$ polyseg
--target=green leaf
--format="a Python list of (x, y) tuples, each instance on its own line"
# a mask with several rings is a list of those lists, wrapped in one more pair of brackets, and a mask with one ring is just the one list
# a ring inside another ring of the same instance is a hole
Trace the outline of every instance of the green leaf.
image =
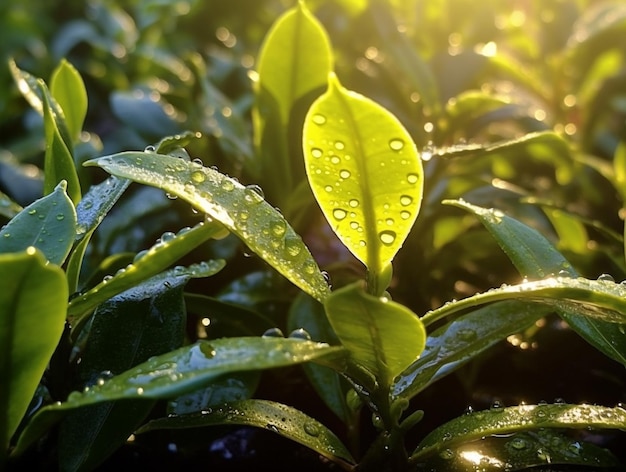
[(340, 459), (352, 465), (356, 462), (347, 449), (332, 431), (311, 417), (292, 407), (271, 401), (257, 399), (228, 403), (217, 408), (205, 410), (199, 415), (178, 416), (153, 420), (137, 432), (140, 433), (163, 429), (177, 429), (202, 427), (214, 425), (246, 425), (266, 429), (303, 445), (332, 460)]
[(331, 76), (329, 90), (312, 104), (305, 121), (303, 142), (307, 175), (315, 197), (330, 225), (347, 248), (375, 274), (379, 274), (391, 261), (404, 242), (419, 212), (423, 187), (423, 169), (416, 147), (407, 131), (391, 113), (367, 98), (343, 88), (335, 77)]
[[(486, 437), (443, 450), (437, 455), (431, 455), (427, 461), (419, 463), (422, 470), (444, 470), (448, 472), (461, 472), (478, 469), (484, 472), (507, 470), (558, 470), (597, 470), (607, 468), (614, 471), (620, 465), (618, 459), (609, 451), (601, 447), (574, 439), (554, 430), (547, 429), (534, 432), (522, 432), (509, 435)], [(581, 466), (581, 468), (569, 468), (572, 466)], [(570, 466), (562, 469), (561, 465)]]
[(88, 101), (87, 94), (83, 80), (77, 70), (67, 60), (63, 59), (54, 71), (50, 81), (50, 92), (63, 111), (65, 119), (72, 142), (65, 143), (69, 146), (73, 143), (77, 142), (80, 136), (87, 110)]
[(240, 337), (197, 342), (151, 359), (123, 373), (96, 385), (84, 392), (72, 392), (66, 402), (42, 408), (33, 418), (20, 437), (13, 454), (17, 456), (21, 454), (62, 416), (64, 411), (107, 401), (138, 399), (173, 398), (209, 385), (215, 379), (225, 374), (236, 372), (284, 367), (312, 361), (324, 362), (345, 357), (345, 349), (338, 347), (332, 347), (326, 344), (288, 338), (266, 337)]
[(614, 157), (613, 161), (613, 165), (615, 180), (615, 184), (622, 200), (622, 203), (625, 204), (626, 200), (626, 142), (622, 142), (617, 146)]
[(76, 242), (67, 265), (66, 272), (69, 288), (73, 293), (77, 288), (84, 255), (92, 235), (98, 226), (131, 183), (128, 179), (120, 179), (112, 176), (99, 184), (91, 187), (83, 197), (76, 207), (77, 220), (76, 237)]
[(332, 52), (330, 42), (324, 28), (309, 11), (303, 2), (299, 1), (298, 6), (291, 9), (279, 18), (268, 32), (258, 55), (258, 87), (267, 91), (277, 102), (280, 115), (280, 121), (284, 126), (288, 123), (292, 107), (297, 100), (326, 85), (329, 72), (332, 70)]
[(311, 254), (300, 237), (277, 210), (265, 201), (257, 186), (244, 186), (235, 180), (211, 168), (204, 167), (198, 163), (152, 153), (134, 153), (130, 152), (107, 156), (88, 161), (86, 165), (97, 165), (115, 175), (160, 188), (183, 199), (222, 224), (236, 235), (253, 251), (294, 284), (318, 300), (323, 300), (330, 291), (327, 283)]
[(11, 437), (15, 432), (25, 412), (58, 343), (64, 328), (68, 290), (62, 270), (55, 265), (47, 263), (41, 252), (32, 247), (23, 252), (8, 254), (0, 254), (0, 278), (3, 282), (3, 287), (0, 291), (0, 376), (3, 380), (0, 385), (0, 467)]
[[(183, 294), (184, 283), (199, 275), (192, 270), (172, 269), (140, 284), (110, 299), (98, 307), (90, 324), (87, 342), (81, 353), (81, 361), (77, 368), (80, 386), (90, 387), (117, 373), (123, 372), (155, 355), (159, 355), (182, 346), (186, 321)], [(106, 402), (74, 410), (61, 422), (59, 430), (59, 462), (63, 470), (91, 470), (123, 443), (144, 419), (153, 407), (153, 403), (140, 400), (123, 402)]]
[(71, 141), (65, 140), (60, 131), (60, 127), (59, 123), (64, 121), (63, 115), (55, 112), (51, 104), (51, 98), (44, 82), (40, 80), (38, 83), (43, 97), (44, 127), (45, 127), (46, 145), (44, 169), (44, 194), (50, 193), (63, 180), (67, 181), (68, 194), (75, 204), (79, 202), (82, 196), (79, 180), (71, 150)]
[(591, 427), (601, 429), (624, 429), (626, 425), (626, 410), (618, 407), (614, 408), (589, 405), (551, 404), (553, 405), (525, 405), (503, 408), (494, 408), (484, 411), (479, 411), (456, 418), (434, 430), (423, 439), (411, 456), (411, 462), (419, 462), (448, 448), (470, 441), (497, 434), (507, 434), (544, 428), (582, 429)]
[[(462, 208), (475, 214), (496, 240), (524, 278), (542, 278), (555, 274), (568, 274), (574, 278), (577, 274), (570, 264), (551, 244), (545, 237), (535, 230), (514, 219), (504, 215), (501, 211), (481, 208), (461, 200), (443, 202)], [(626, 366), (626, 342), (622, 333), (623, 325), (590, 318), (577, 314), (576, 310), (559, 309), (559, 313), (572, 328), (587, 341), (606, 355)]]
[[(79, 324), (97, 305), (114, 296), (163, 271), (183, 256), (210, 238), (219, 234), (223, 230), (220, 224), (213, 222), (197, 224), (193, 229), (182, 231), (167, 240), (161, 240), (146, 252), (138, 254), (132, 264), (115, 274), (111, 274), (96, 286), (72, 299), (68, 306), (68, 317), (74, 326)], [(216, 273), (223, 268), (226, 263), (222, 260), (214, 260), (207, 262), (199, 263), (194, 267), (199, 276), (205, 277)]]
[(66, 187), (65, 182), (61, 182), (50, 194), (37, 200), (25, 208), (4, 227), (0, 231), (0, 253), (20, 252), (32, 246), (40, 250), (51, 263), (61, 265), (67, 256), (74, 242), (74, 237), (76, 229), (76, 214), (73, 204), (65, 193)]
[(418, 317), (406, 307), (392, 301), (375, 297), (364, 292), (360, 284), (356, 283), (334, 291), (324, 303), (329, 321), (342, 344), (349, 352), (352, 361), (368, 370), (384, 388), (390, 386), (394, 377), (398, 375), (420, 355), (424, 349), (426, 337), (424, 326)]
[(23, 208), (18, 204), (12, 200), (9, 196), (2, 192), (0, 192), (0, 216), (10, 219), (16, 216)]
[(258, 80), (255, 84), (256, 103), (253, 112), (254, 138), (258, 156), (256, 173), (267, 188), (270, 198), (284, 210), (291, 199), (292, 190), (304, 179), (300, 139), (304, 115), (313, 99), (323, 91), (327, 84), (328, 75), (332, 70), (332, 52), (329, 39), (323, 27), (305, 6), (301, 0), (297, 6), (289, 10), (276, 21), (266, 36), (258, 55)]
[[(393, 385), (393, 395), (410, 399), (439, 379), (453, 371), (482, 352), (511, 335), (523, 331), (536, 321), (549, 313), (551, 309), (532, 303), (511, 300), (488, 305), (461, 316), (432, 332), (427, 338), (425, 348), (419, 359), (402, 372)], [(446, 307), (456, 304), (452, 301)]]

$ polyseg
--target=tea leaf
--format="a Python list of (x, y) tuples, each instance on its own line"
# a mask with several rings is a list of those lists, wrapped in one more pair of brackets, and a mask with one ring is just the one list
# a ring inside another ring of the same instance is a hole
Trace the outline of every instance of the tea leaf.
[(222, 224), (236, 235), (254, 252), (260, 256), (280, 273), (297, 286), (318, 300), (323, 300), (331, 290), (308, 249), (300, 237), (277, 210), (265, 201), (260, 189), (256, 186), (244, 186), (237, 181), (211, 168), (204, 167), (197, 163), (158, 154), (125, 152), (88, 161), (86, 165), (97, 165), (115, 175), (160, 188), (183, 199)]
[(511, 335), (522, 331), (550, 312), (550, 308), (533, 303), (510, 300), (485, 306), (461, 316), (430, 333), (426, 341), (425, 348), (420, 357), (399, 375), (393, 386), (393, 396), (411, 398), (444, 376), (451, 373), (482, 352)]
[[(144, 254), (139, 253), (134, 262), (124, 269), (115, 274), (111, 274), (96, 286), (72, 299), (68, 306), (68, 319), (75, 325), (80, 323), (98, 305), (108, 299), (163, 271), (193, 249), (222, 231), (221, 225), (214, 223), (202, 223), (190, 230), (173, 235), (171, 239), (159, 242)], [(198, 276), (206, 277), (216, 273), (222, 269), (226, 263), (222, 260), (214, 260), (196, 265)]]
[(72, 142), (65, 143), (69, 146), (78, 140), (82, 129), (87, 110), (87, 95), (84, 83), (78, 71), (67, 60), (63, 59), (54, 71), (50, 81), (50, 92), (63, 111), (65, 120)]
[(626, 424), (626, 410), (618, 407), (614, 408), (589, 405), (553, 404), (549, 405), (525, 405), (502, 408), (493, 408), (489, 410), (470, 413), (454, 419), (434, 430), (423, 439), (411, 456), (411, 461), (419, 462), (430, 456), (448, 448), (470, 441), (497, 434), (508, 434), (516, 432), (534, 430), (542, 428), (568, 428), (581, 429), (591, 427), (601, 429), (623, 429)]
[(17, 456), (23, 453), (29, 446), (67, 411), (77, 408), (107, 401), (138, 399), (173, 398), (209, 385), (215, 379), (225, 374), (242, 371), (266, 369), (289, 366), (311, 361), (324, 362), (344, 357), (344, 349), (325, 344), (295, 339), (268, 337), (240, 337), (198, 342), (153, 358), (102, 383), (94, 386), (84, 393), (73, 392), (64, 403), (43, 407), (33, 418), (19, 439), (15, 449), (12, 454)]
[(359, 284), (352, 284), (333, 292), (324, 303), (329, 321), (342, 344), (349, 352), (352, 360), (369, 371), (379, 382), (384, 389), (389, 386), (395, 376), (399, 374), (421, 354), (425, 346), (426, 334), (423, 324), (417, 316), (407, 308), (397, 303), (375, 297), (364, 292)]
[(355, 461), (348, 450), (332, 431), (319, 422), (293, 407), (270, 401), (254, 399), (227, 403), (218, 408), (208, 409), (199, 414), (157, 419), (148, 423), (137, 432), (140, 433), (163, 429), (180, 429), (218, 425), (242, 425), (253, 426), (271, 431), (305, 446), (330, 459), (340, 459), (351, 464)]
[[(556, 274), (568, 274), (575, 278), (577, 274), (570, 264), (551, 244), (545, 237), (535, 230), (497, 210), (481, 208), (461, 200), (443, 202), (473, 212), (493, 236), (524, 278), (542, 278)], [(622, 331), (623, 327), (621, 323), (613, 323), (597, 319), (592, 319), (577, 313), (584, 306), (580, 305), (563, 304), (558, 311), (561, 317), (580, 335), (591, 344), (608, 356), (626, 366), (626, 344)], [(603, 280), (604, 285), (591, 287), (592, 291), (598, 288), (602, 293), (603, 287), (612, 290), (612, 284)], [(586, 315), (594, 315), (595, 311), (592, 305)], [(616, 299), (614, 295), (609, 295), (618, 305), (624, 302)], [(593, 298), (604, 297), (600, 293), (589, 295)], [(611, 302), (605, 308), (612, 309)]]
[(76, 213), (73, 205), (65, 192), (66, 188), (65, 182), (61, 182), (51, 193), (37, 200), (22, 210), (0, 230), (0, 253), (6, 253), (23, 251), (32, 246), (40, 250), (51, 263), (61, 265), (67, 256), (74, 242), (76, 223)]
[(0, 446), (6, 452), (10, 440), (27, 410), (29, 404), (63, 332), (68, 291), (63, 272), (58, 266), (48, 263), (42, 253), (31, 247), (25, 251), (11, 254), (0, 254), (0, 278), (3, 286), (0, 293), (0, 376), (3, 380), (0, 384)]
[(335, 77), (331, 75), (329, 90), (312, 105), (305, 120), (303, 142), (307, 175), (315, 197), (330, 225), (344, 244), (372, 273), (379, 274), (388, 265), (402, 245), (416, 219), (421, 204), (423, 184), (423, 171), (421, 161), (411, 137), (398, 120), (384, 108), (365, 97), (344, 89)]

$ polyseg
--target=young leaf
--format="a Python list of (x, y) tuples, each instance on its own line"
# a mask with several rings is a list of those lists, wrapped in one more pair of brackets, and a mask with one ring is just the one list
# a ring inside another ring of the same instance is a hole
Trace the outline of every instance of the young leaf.
[(155, 357), (82, 393), (74, 391), (64, 403), (44, 407), (35, 415), (19, 439), (13, 454), (17, 456), (21, 454), (62, 416), (64, 411), (107, 401), (149, 398), (172, 398), (191, 392), (208, 385), (216, 378), (229, 373), (289, 366), (311, 361), (327, 363), (345, 357), (345, 349), (338, 347), (332, 347), (326, 344), (291, 338), (265, 337), (243, 337), (241, 338), (225, 338), (209, 341), (201, 341)]
[(294, 284), (321, 302), (330, 291), (327, 283), (311, 254), (300, 237), (277, 210), (265, 201), (260, 189), (256, 186), (244, 186), (235, 180), (211, 168), (206, 168), (199, 164), (168, 156), (151, 153), (127, 152), (88, 161), (86, 165), (97, 165), (115, 175), (160, 188), (183, 199), (222, 224), (236, 235), (253, 251)]
[(256, 98), (256, 105), (253, 111), (254, 135), (260, 158), (258, 163), (264, 180), (272, 190), (283, 189), (276, 197), (284, 196), (275, 202), (284, 208), (284, 200), (291, 198), (291, 190), (304, 176), (302, 172), (301, 156), (290, 151), (290, 130), (301, 130), (301, 121), (303, 114), (293, 113), (297, 103), (304, 102), (305, 111), (313, 98), (312, 94), (321, 93), (327, 82), (328, 75), (332, 69), (332, 52), (329, 39), (323, 27), (305, 6), (301, 0), (297, 6), (288, 11), (276, 21), (266, 36), (259, 53), (258, 62), (258, 80), (255, 84)]
[(50, 92), (63, 111), (67, 126), (72, 142), (66, 143), (69, 146), (78, 140), (82, 129), (87, 110), (87, 95), (84, 83), (78, 71), (67, 60), (63, 59), (54, 71), (50, 81)]
[[(555, 274), (568, 274), (574, 278), (577, 274), (570, 264), (551, 244), (545, 237), (535, 230), (497, 210), (481, 208), (461, 200), (443, 202), (473, 212), (486, 227), (514, 264), (522, 276), (533, 279), (546, 277)], [(559, 313), (576, 332), (606, 355), (626, 366), (626, 344), (622, 331), (624, 325), (578, 315), (575, 309), (570, 305), (567, 310), (564, 306)]]
[(44, 256), (31, 246), (26, 251), (12, 254), (0, 254), (0, 279), (4, 285), (0, 293), (0, 378), (0, 449), (0, 467), (2, 463), (2, 457), (8, 448), (10, 439), (15, 432), (29, 404), (63, 332), (68, 291), (63, 272), (57, 265), (47, 263)]
[(426, 335), (424, 327), (418, 316), (405, 307), (392, 301), (375, 297), (364, 292), (359, 283), (344, 287), (333, 292), (324, 303), (328, 318), (335, 332), (345, 348), (349, 351), (352, 361), (368, 370), (384, 388), (390, 386), (393, 378), (399, 374), (421, 354), (425, 345)]
[[(172, 236), (169, 240), (161, 241), (144, 253), (139, 253), (131, 265), (113, 275), (112, 274), (90, 290), (72, 299), (68, 306), (68, 319), (75, 325), (79, 324), (97, 305), (112, 297), (161, 272), (196, 247), (222, 231), (222, 226), (215, 222), (199, 223), (194, 228)], [(196, 265), (198, 275), (204, 277), (214, 274), (221, 270), (226, 263), (222, 260), (213, 260)]]
[(492, 304), (478, 309), (457, 318), (453, 321), (437, 329), (428, 336), (424, 351), (420, 357), (399, 375), (393, 387), (393, 396), (398, 397), (412, 398), (437, 380), (452, 372), (487, 349), (511, 335), (522, 331), (550, 312), (550, 308), (542, 307), (535, 303), (511, 300)]
[(65, 182), (61, 182), (56, 187), (53, 192), (37, 200), (25, 208), (4, 227), (0, 231), (0, 253), (20, 252), (32, 246), (40, 250), (52, 264), (61, 265), (69, 253), (73, 243), (76, 229), (76, 214), (73, 204), (65, 193), (66, 187)]
[(423, 169), (417, 150), (409, 134), (395, 117), (381, 106), (363, 96), (344, 89), (334, 75), (330, 78), (329, 90), (312, 104), (305, 120), (303, 142), (307, 175), (315, 197), (329, 223), (346, 247), (374, 273), (379, 274), (391, 261), (404, 242), (419, 212), (423, 187)]
[(176, 429), (200, 427), (215, 425), (247, 425), (266, 429), (303, 445), (332, 460), (340, 459), (352, 465), (355, 461), (348, 450), (332, 431), (322, 424), (293, 407), (266, 400), (254, 400), (227, 403), (218, 409), (209, 409), (197, 415), (178, 416), (153, 420), (139, 430), (137, 434), (162, 429)]
[(44, 193), (46, 194), (51, 192), (61, 180), (67, 181), (68, 193), (74, 204), (78, 203), (82, 197), (79, 180), (71, 150), (72, 146), (71, 141), (68, 141), (61, 135), (59, 123), (64, 121), (63, 115), (55, 112), (52, 107), (51, 102), (51, 98), (44, 82), (40, 80), (38, 84), (40, 88), (43, 99), (43, 111), (46, 140), (46, 145), (44, 169)]
[(626, 424), (626, 410), (620, 407), (612, 408), (600, 406), (586, 405), (552, 404), (550, 405), (525, 405), (503, 408), (495, 408), (485, 411), (479, 411), (456, 418), (434, 430), (423, 439), (411, 456), (411, 462), (419, 462), (450, 447), (491, 435), (502, 435), (522, 431), (537, 430), (541, 428), (568, 428), (581, 429), (591, 427), (601, 429), (623, 429)]

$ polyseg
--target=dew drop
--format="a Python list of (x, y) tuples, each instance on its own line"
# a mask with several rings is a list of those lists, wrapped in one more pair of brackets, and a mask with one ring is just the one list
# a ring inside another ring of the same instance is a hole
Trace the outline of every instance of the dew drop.
[(206, 176), (204, 172), (200, 170), (196, 170), (191, 173), (191, 178), (194, 183), (198, 184), (203, 182), (206, 180)]
[(419, 176), (417, 174), (411, 173), (407, 175), (407, 179), (408, 183), (412, 184), (416, 184), (419, 180)]
[(396, 238), (396, 233), (390, 230), (386, 230), (379, 233), (379, 237), (381, 241), (384, 245), (389, 245), (393, 244)]
[(402, 206), (408, 206), (413, 202), (413, 198), (411, 196), (407, 195), (402, 195), (400, 198), (400, 202)]
[(442, 459), (446, 460), (450, 460), (454, 458), (455, 454), (451, 449), (445, 449), (441, 451), (439, 455)]
[(351, 175), (350, 171), (346, 170), (347, 169), (342, 169), (339, 174), (342, 179), (348, 179)]
[(102, 283), (107, 283), (114, 277), (111, 275), (107, 275), (103, 277)]
[(327, 192), (331, 192), (333, 189), (334, 188), (330, 185), (326, 185), (328, 186), (325, 186), (325, 191)]
[(285, 241), (285, 249), (288, 255), (292, 257), (296, 257), (300, 254), (301, 250), (300, 240), (296, 238), (292, 237), (288, 237)]
[(407, 211), (401, 211), (400, 215), (401, 217), (401, 219), (406, 220), (410, 218), (411, 217), (411, 213)]
[(311, 337), (310, 335), (307, 331), (302, 328), (299, 328), (294, 330), (289, 334), (289, 338), (296, 339), (311, 341)]
[(154, 153), (156, 151), (156, 147), (152, 145), (149, 145), (145, 147), (144, 152), (149, 153)]
[(284, 334), (280, 328), (275, 327), (273, 328), (268, 329), (263, 333), (262, 337), (284, 337)]
[(393, 226), (395, 222), (394, 221), (392, 218), (388, 218), (385, 220), (387, 225), (389, 226)]
[(359, 227), (360, 226), (358, 222), (354, 221), (352, 221), (351, 223), (350, 221), (350, 226), (353, 230), (357, 230)]
[(315, 158), (321, 158), (323, 154), (323, 152), (321, 149), (317, 148), (312, 148), (311, 151), (311, 155)]
[(57, 221), (61, 221), (64, 220), (65, 216), (66, 215), (61, 214), (57, 214), (56, 217)]
[(304, 272), (310, 275), (314, 274), (315, 273), (317, 269), (317, 265), (313, 262), (308, 261), (310, 262), (305, 263), (304, 268)]
[(264, 194), (260, 186), (252, 184), (245, 187), (244, 192), (244, 199), (250, 203), (260, 203), (265, 200)]
[(336, 220), (340, 221), (346, 218), (347, 214), (348, 213), (344, 210), (338, 208), (333, 210), (333, 216)]
[(36, 209), (32, 209), (28, 211), (28, 214), (30, 215), (34, 215), (38, 212), (37, 211)]
[(207, 343), (201, 343), (200, 346), (200, 350), (205, 357), (211, 359), (209, 358), (213, 358), (216, 354), (216, 352), (212, 345)]
[(235, 184), (234, 183), (231, 179), (226, 177), (222, 180), (221, 184), (221, 188), (225, 191), (229, 192), (233, 190), (235, 188)]
[(611, 282), (615, 283), (615, 279), (609, 274), (603, 273), (605, 274), (601, 274), (597, 279), (598, 281)]
[(166, 243), (175, 239), (176, 236), (175, 233), (171, 232), (168, 231), (163, 233), (157, 242), (158, 243)]
[(272, 223), (271, 224), (271, 231), (275, 236), (280, 237), (284, 235), (286, 231), (286, 224), (282, 220), (278, 220)]
[(359, 201), (356, 199), (351, 199), (349, 202), (349, 206), (353, 208), (355, 208), (359, 206)]
[(518, 437), (517, 438), (513, 438), (509, 443), (510, 447), (518, 451), (525, 450), (528, 446), (528, 444), (526, 440), (522, 438)]
[(389, 147), (394, 151), (399, 151), (403, 149), (404, 145), (404, 141), (400, 139), (391, 139), (389, 143)]
[(310, 436), (315, 437), (319, 436), (320, 432), (319, 428), (316, 424), (311, 421), (306, 421), (303, 426), (304, 432)]
[(322, 125), (326, 123), (326, 118), (324, 115), (320, 114), (315, 114), (314, 116), (313, 114), (312, 120), (315, 124), (320, 125)]
[(338, 165), (341, 161), (340, 157), (333, 155), (330, 160), (332, 164)]
[(335, 149), (340, 150), (344, 150), (345, 148), (345, 144), (341, 141), (336, 141), (334, 144)]

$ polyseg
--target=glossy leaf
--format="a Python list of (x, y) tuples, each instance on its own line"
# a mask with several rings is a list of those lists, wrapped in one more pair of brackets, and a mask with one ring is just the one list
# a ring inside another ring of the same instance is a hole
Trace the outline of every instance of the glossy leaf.
[[(89, 326), (89, 335), (81, 354), (81, 361), (77, 368), (77, 375), (81, 386), (90, 387), (153, 357), (180, 347), (183, 342), (186, 323), (183, 289), (186, 282), (192, 278), (204, 275), (188, 268), (178, 268), (158, 275), (110, 299), (98, 307)], [(59, 428), (59, 462), (63, 470), (92, 470), (126, 440), (145, 418), (153, 407), (153, 402), (140, 400), (121, 402), (106, 402), (71, 411), (62, 421)]]
[(0, 253), (20, 252), (32, 246), (40, 250), (51, 263), (61, 265), (67, 256), (74, 242), (76, 223), (76, 214), (73, 204), (65, 193), (66, 185), (62, 181), (50, 194), (37, 200), (25, 208), (0, 230)]
[(361, 285), (357, 283), (334, 291), (324, 303), (329, 321), (342, 344), (349, 352), (352, 361), (369, 371), (385, 389), (389, 386), (395, 376), (399, 374), (421, 354), (425, 346), (426, 334), (423, 324), (417, 316), (407, 308), (395, 302), (375, 297), (364, 292)]
[[(78, 324), (98, 305), (108, 299), (163, 271), (197, 246), (217, 235), (223, 230), (220, 224), (206, 222), (198, 224), (192, 229), (180, 232), (165, 240), (161, 239), (158, 243), (144, 253), (138, 254), (132, 264), (115, 274), (111, 274), (96, 286), (72, 299), (68, 306), (68, 318), (74, 325)], [(223, 268), (226, 263), (222, 260), (215, 260), (198, 264), (195, 268), (200, 276), (205, 277), (216, 273)]]
[[(474, 213), (488, 230), (511, 260), (523, 277), (533, 279), (546, 277), (555, 274), (568, 274), (574, 278), (577, 274), (571, 265), (551, 244), (545, 237), (535, 230), (514, 219), (504, 215), (501, 211), (481, 208), (460, 200), (445, 202)], [(622, 324), (608, 322), (580, 315), (564, 306), (558, 312), (575, 331), (591, 344), (608, 356), (626, 366), (626, 343), (622, 331)]]
[(601, 429), (623, 429), (626, 425), (626, 410), (618, 407), (612, 408), (591, 405), (547, 404), (545, 405), (525, 405), (479, 411), (458, 417), (439, 427), (426, 436), (420, 443), (411, 457), (412, 461), (418, 462), (449, 447), (453, 447), (466, 442), (497, 434), (507, 434), (523, 431), (536, 430), (543, 428), (581, 429), (591, 427)]
[(461, 444), (456, 447), (446, 448), (437, 455), (432, 455), (419, 466), (425, 470), (444, 470), (448, 472), (461, 472), (478, 469), (484, 472), (494, 472), (504, 470), (547, 470), (569, 470), (573, 466), (581, 466), (573, 470), (599, 470), (605, 468), (615, 471), (619, 464), (617, 458), (606, 449), (593, 444), (573, 439), (555, 430), (545, 429), (544, 430), (516, 433), (512, 435), (491, 436)]
[[(534, 303), (510, 300), (488, 305), (461, 316), (438, 328), (429, 335), (422, 355), (397, 377), (393, 387), (393, 396), (411, 398), (444, 376), (449, 374), (487, 349), (500, 342), (508, 336), (522, 331), (550, 312), (550, 308)], [(445, 307), (456, 304), (452, 302)]]
[(2, 192), (0, 192), (0, 216), (10, 219), (16, 216), (23, 208), (18, 204), (12, 200), (9, 196)]
[(271, 401), (254, 399), (245, 401), (227, 403), (217, 408), (208, 409), (197, 415), (177, 416), (153, 420), (138, 431), (139, 434), (160, 429), (174, 429), (202, 427), (216, 425), (240, 425), (253, 426), (271, 431), (307, 447), (321, 455), (333, 460), (340, 459), (352, 465), (355, 461), (347, 449), (332, 431), (316, 420), (292, 407)]
[(65, 120), (72, 142), (65, 143), (69, 146), (78, 140), (83, 127), (83, 123), (87, 112), (87, 94), (83, 80), (77, 70), (67, 60), (63, 59), (54, 71), (50, 81), (50, 92), (63, 111)]
[(183, 199), (222, 224), (236, 235), (253, 251), (294, 284), (318, 300), (322, 300), (329, 294), (329, 287), (307, 247), (280, 213), (266, 201), (257, 186), (244, 186), (235, 180), (211, 168), (204, 167), (198, 163), (152, 153), (131, 153), (102, 157), (88, 162), (88, 165), (97, 165), (115, 175), (160, 188)]
[(51, 98), (44, 82), (39, 80), (39, 85), (42, 91), (43, 101), (43, 113), (46, 143), (44, 170), (44, 193), (49, 194), (62, 180), (67, 181), (67, 191), (74, 204), (78, 203), (82, 197), (80, 185), (71, 149), (71, 141), (69, 141), (62, 136), (59, 123), (64, 120), (62, 115), (54, 111), (51, 104)]
[(101, 183), (91, 187), (83, 197), (76, 207), (77, 220), (76, 237), (75, 247), (70, 256), (66, 270), (70, 290), (74, 292), (77, 288), (84, 255), (92, 235), (100, 223), (129, 186), (130, 181), (112, 176)]
[(172, 398), (191, 392), (208, 385), (220, 376), (234, 372), (266, 369), (289, 366), (311, 361), (318, 362), (340, 362), (345, 355), (345, 350), (339, 347), (332, 347), (326, 344), (294, 339), (271, 337), (241, 337), (197, 342), (151, 359), (84, 392), (72, 392), (64, 403), (44, 407), (33, 418), (20, 438), (13, 454), (20, 455), (42, 434), (50, 428), (66, 411), (107, 401), (139, 399)]
[(307, 174), (314, 195), (330, 225), (347, 248), (375, 274), (380, 273), (391, 261), (404, 242), (419, 212), (423, 186), (423, 169), (415, 145), (407, 131), (391, 113), (367, 98), (343, 88), (335, 77), (331, 76), (329, 90), (312, 104), (305, 121), (303, 143)]
[(47, 263), (42, 253), (31, 247), (26, 250), (10, 254), (0, 254), (0, 278), (4, 287), (0, 291), (0, 376), (3, 380), (0, 384), (0, 446), (5, 452), (8, 448), (10, 438), (15, 432), (37, 387), (63, 332), (68, 291), (63, 272), (57, 265)]

